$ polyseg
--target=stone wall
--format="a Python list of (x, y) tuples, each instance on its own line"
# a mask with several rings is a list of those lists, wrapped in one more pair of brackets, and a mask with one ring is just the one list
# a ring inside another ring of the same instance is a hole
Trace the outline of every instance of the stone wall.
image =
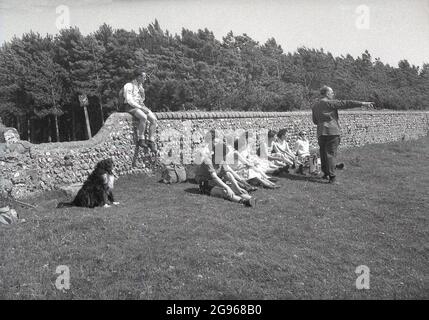
[[(0, 134), (0, 189), (4, 186), (12, 187), (12, 195), (18, 199), (36, 192), (56, 189), (62, 186), (83, 182), (98, 161), (110, 157), (115, 160), (115, 171), (117, 175), (142, 172), (148, 173), (154, 170), (155, 164), (135, 147), (135, 122), (130, 115), (123, 113), (115, 113), (109, 117), (102, 129), (92, 139), (85, 141), (41, 144), (37, 145), (11, 138), (16, 132), (4, 129)], [(311, 119), (311, 112), (279, 112), (176, 112), (158, 113), (159, 125), (157, 137), (162, 159), (175, 156), (187, 163), (192, 162), (194, 152), (204, 135), (209, 129), (234, 130), (238, 129), (255, 130), (288, 128), (292, 146), (300, 129), (309, 132), (312, 146), (316, 147), (316, 131)], [(342, 130), (342, 147), (353, 147), (365, 144), (414, 139), (427, 135), (429, 130), (429, 112), (360, 111), (343, 111), (340, 115)]]

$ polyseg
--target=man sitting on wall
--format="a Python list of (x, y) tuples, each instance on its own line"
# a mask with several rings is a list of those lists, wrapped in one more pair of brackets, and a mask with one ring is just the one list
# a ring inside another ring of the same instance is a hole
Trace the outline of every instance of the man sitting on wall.
[[(146, 79), (146, 73), (141, 70), (136, 70), (133, 75), (134, 79), (126, 84), (123, 89), (123, 92), (126, 111), (139, 120), (137, 131), (138, 139), (138, 143), (140, 147), (147, 148), (154, 154), (157, 154), (157, 150), (155, 142), (155, 135), (157, 124), (157, 120), (155, 114), (148, 108), (144, 105), (145, 97), (145, 92), (143, 86), (143, 84)], [(145, 138), (146, 121), (149, 121), (149, 134), (147, 141)]]

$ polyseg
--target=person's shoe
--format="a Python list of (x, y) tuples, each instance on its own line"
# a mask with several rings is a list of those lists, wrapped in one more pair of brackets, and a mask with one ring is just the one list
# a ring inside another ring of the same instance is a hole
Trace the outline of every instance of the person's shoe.
[(329, 183), (333, 185), (337, 185), (341, 184), (337, 181), (336, 177), (330, 177), (329, 179)]
[(336, 169), (343, 170), (345, 168), (345, 164), (343, 163), (338, 163), (340, 164), (336, 164)]
[(271, 173), (274, 175), (279, 175), (281, 172), (281, 170), (279, 169), (277, 169)]
[(158, 152), (158, 150), (157, 150), (155, 142), (151, 140), (147, 140), (147, 142), (146, 140), (147, 146), (153, 154), (157, 154)]
[(265, 189), (276, 189), (281, 188), (279, 187), (281, 186), (277, 185), (270, 186), (272, 185), (268, 186), (264, 186)]
[(255, 207), (256, 205), (256, 199), (252, 198), (248, 199), (242, 199), (242, 203), (247, 207)]
[(329, 176), (325, 174), (324, 173), (322, 177), (319, 177), (324, 180), (329, 180)]
[(253, 192), (258, 190), (258, 187), (253, 186), (249, 184), (249, 185), (244, 188), (245, 190), (249, 192)]
[(269, 177), (268, 180), (274, 183), (278, 182), (278, 178), (273, 177)]
[(279, 169), (281, 173), (285, 173), (288, 174), (289, 172), (290, 165), (289, 164)]
[(148, 145), (146, 144), (144, 139), (139, 139), (138, 142), (138, 146), (142, 148), (146, 148), (144, 149), (148, 148)]
[(299, 166), (299, 167), (296, 172), (296, 173), (301, 175), (305, 175), (304, 172), (304, 168), (302, 164), (300, 165)]

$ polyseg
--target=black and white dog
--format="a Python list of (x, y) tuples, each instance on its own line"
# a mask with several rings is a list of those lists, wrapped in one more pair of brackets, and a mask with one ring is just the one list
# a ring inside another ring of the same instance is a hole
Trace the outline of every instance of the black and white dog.
[(115, 178), (113, 172), (113, 159), (106, 159), (101, 161), (100, 161), (84, 183), (82, 187), (78, 192), (75, 198), (72, 202), (66, 203), (63, 202), (58, 204), (57, 208), (76, 206), (92, 208), (97, 207), (110, 207), (109, 202), (116, 205), (120, 203), (114, 201), (113, 192)]

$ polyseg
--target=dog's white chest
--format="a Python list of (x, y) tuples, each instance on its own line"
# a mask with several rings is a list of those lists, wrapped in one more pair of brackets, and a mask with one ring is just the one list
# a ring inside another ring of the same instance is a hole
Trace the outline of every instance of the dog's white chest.
[(107, 184), (109, 189), (113, 189), (114, 187), (114, 181), (115, 179), (113, 175), (108, 174), (104, 174), (103, 177), (105, 184)]
[(113, 175), (108, 175), (108, 185), (110, 189), (113, 189), (114, 187), (114, 181), (115, 179)]

